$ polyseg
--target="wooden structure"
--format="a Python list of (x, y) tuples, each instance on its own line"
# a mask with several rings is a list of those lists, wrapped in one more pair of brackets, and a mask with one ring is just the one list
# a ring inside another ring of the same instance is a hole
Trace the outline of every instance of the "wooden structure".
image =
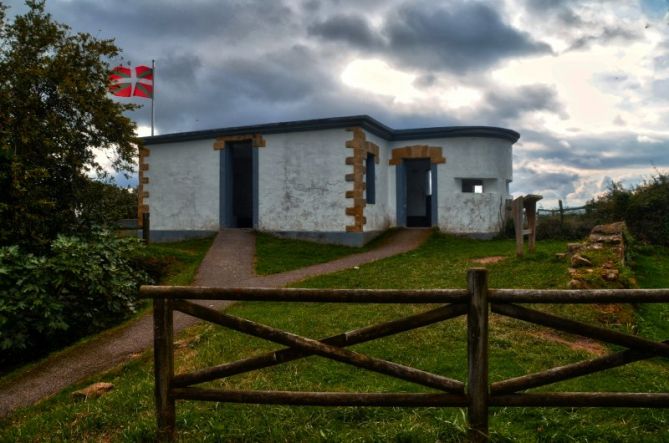
[[(658, 356), (669, 357), (669, 341), (658, 342), (557, 316), (518, 305), (523, 303), (580, 304), (625, 303), (669, 303), (669, 289), (635, 290), (544, 290), (488, 289), (487, 270), (477, 268), (468, 270), (468, 289), (398, 290), (256, 289), (142, 286), (141, 297), (153, 299), (154, 314), (155, 393), (159, 441), (172, 441), (175, 437), (175, 400), (194, 400), (241, 403), (325, 406), (462, 407), (468, 408), (469, 441), (480, 442), (488, 441), (488, 415), (490, 406), (519, 407), (624, 407), (669, 408), (669, 393), (595, 392), (544, 392), (526, 393), (522, 391)], [(488, 377), (488, 312), (618, 345), (627, 349), (600, 357), (490, 383)], [(443, 304), (420, 313), (320, 339), (308, 338), (214, 310), (190, 301), (211, 299), (286, 302)], [(435, 393), (363, 393), (223, 390), (199, 388), (193, 385), (276, 365), (306, 357), (316, 355), (408, 381), (434, 389)], [(349, 350), (346, 347), (454, 318), (467, 314), (468, 366), (467, 383), (439, 374), (432, 373)], [(174, 309), (236, 331), (271, 341), (287, 347), (276, 351), (183, 374), (174, 375), (173, 316)]]
[(512, 209), (515, 230), (516, 246), (516, 255), (519, 257), (524, 255), (524, 236), (528, 235), (528, 251), (533, 252), (536, 247), (536, 232), (537, 218), (536, 203), (544, 197), (540, 195), (536, 195), (530, 194), (529, 195), (521, 196), (513, 200)]

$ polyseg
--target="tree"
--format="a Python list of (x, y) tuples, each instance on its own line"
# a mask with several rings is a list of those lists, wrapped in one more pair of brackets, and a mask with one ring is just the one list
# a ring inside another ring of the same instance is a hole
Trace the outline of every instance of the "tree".
[(134, 105), (116, 103), (107, 95), (109, 61), (120, 54), (113, 41), (98, 39), (86, 33), (72, 33), (68, 26), (54, 21), (45, 10), (44, 0), (27, 0), (28, 13), (15, 17), (11, 23), (6, 22), (5, 7), (0, 2), (0, 187), (0, 245), (19, 244), (30, 250), (39, 251), (58, 235), (86, 232), (91, 217), (85, 217), (86, 205), (81, 204), (81, 193), (88, 189), (89, 174), (105, 172), (95, 156), (101, 152), (113, 159), (113, 166), (116, 171), (132, 172), (139, 140), (135, 136), (135, 124), (123, 115), (124, 111), (135, 109)]

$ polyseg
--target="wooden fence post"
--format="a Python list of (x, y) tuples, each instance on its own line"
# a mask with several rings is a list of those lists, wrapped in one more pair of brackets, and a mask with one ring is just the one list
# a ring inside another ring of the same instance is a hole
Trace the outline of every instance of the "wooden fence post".
[(512, 205), (512, 212), (513, 216), (515, 233), (516, 245), (516, 255), (519, 257), (523, 256), (524, 250), (524, 238), (523, 234), (524, 228), (524, 215), (523, 197), (521, 196), (513, 200)]
[(535, 252), (536, 248), (536, 227), (537, 223), (536, 210), (536, 202), (532, 201), (526, 203), (525, 211), (527, 220), (529, 233), (528, 234), (528, 252)]
[(142, 215), (142, 235), (143, 241), (147, 244), (151, 243), (150, 242), (150, 213), (146, 212), (145, 211)]
[(173, 360), (173, 316), (172, 301), (168, 299), (155, 298), (153, 302), (154, 314), (154, 364), (155, 386), (155, 396), (157, 416), (157, 441), (174, 441), (175, 425), (175, 401), (170, 392), (172, 380), (174, 375)]
[(468, 381), (467, 385), (469, 430), (468, 441), (473, 442), (488, 442), (488, 411), (489, 395), (488, 372), (488, 279), (487, 270), (483, 268), (473, 268), (468, 270), (467, 278), (470, 295), (469, 311), (467, 319), (468, 325)]

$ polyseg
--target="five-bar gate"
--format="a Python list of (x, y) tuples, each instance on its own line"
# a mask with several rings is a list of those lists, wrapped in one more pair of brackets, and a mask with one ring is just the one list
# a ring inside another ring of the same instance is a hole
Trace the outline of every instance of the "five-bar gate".
[[(525, 407), (636, 407), (669, 408), (669, 393), (565, 392), (522, 393), (522, 391), (658, 356), (669, 357), (669, 342), (658, 342), (564, 318), (519, 305), (523, 303), (581, 304), (594, 303), (669, 303), (669, 289), (643, 290), (546, 290), (488, 289), (487, 270), (477, 268), (468, 270), (468, 289), (398, 290), (270, 289), (262, 288), (234, 289), (189, 287), (145, 286), (140, 289), (141, 297), (154, 299), (155, 391), (159, 440), (173, 440), (175, 430), (175, 400), (196, 400), (240, 403), (331, 406), (467, 407), (470, 441), (488, 441), (488, 411), (490, 406)], [(601, 357), (500, 381), (490, 384), (488, 378), (488, 316), (490, 312), (621, 346), (627, 349)], [(315, 340), (208, 308), (190, 300), (222, 300), (301, 302), (440, 304), (421, 313)], [(223, 390), (198, 388), (193, 385), (288, 362), (312, 355), (317, 355), (436, 389), (436, 393), (361, 393)], [(347, 347), (461, 316), (467, 315), (468, 341), (468, 377), (466, 382), (351, 351)], [(262, 338), (287, 347), (276, 351), (184, 374), (174, 374), (173, 353), (173, 314), (174, 310), (256, 337)]]

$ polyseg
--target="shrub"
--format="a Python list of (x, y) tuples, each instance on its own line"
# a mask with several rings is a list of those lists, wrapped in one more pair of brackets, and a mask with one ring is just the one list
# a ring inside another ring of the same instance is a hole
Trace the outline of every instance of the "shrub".
[(142, 244), (134, 238), (117, 238), (108, 231), (97, 230), (85, 239), (75, 237), (59, 236), (51, 245), (51, 255), (39, 257), (23, 252), (16, 246), (0, 248), (0, 348), (2, 355), (0, 362), (3, 366), (11, 359), (20, 358), (22, 350), (29, 349), (32, 357), (117, 323), (135, 311), (137, 303), (137, 290), (139, 285), (148, 281), (146, 273), (135, 269), (132, 264)]
[(613, 183), (605, 195), (589, 203), (592, 208), (591, 215), (597, 223), (605, 223), (624, 220), (631, 233), (639, 240), (660, 245), (669, 245), (669, 175), (660, 174), (634, 188), (625, 190), (620, 184)]
[(63, 315), (63, 303), (51, 293), (49, 285), (49, 263), (46, 257), (36, 257), (31, 254), (23, 254), (16, 246), (0, 248), (0, 348), (2, 361), (21, 350), (31, 347), (38, 341), (38, 337), (46, 337), (58, 331), (66, 330), (68, 326)]
[(561, 222), (560, 216), (539, 216), (537, 223), (537, 240), (551, 239), (560, 240), (580, 240), (589, 235), (595, 224), (589, 219), (582, 215), (566, 215)]
[[(565, 215), (562, 223), (559, 216), (538, 216), (537, 223), (537, 232), (536, 236), (537, 240), (580, 240), (587, 236), (595, 224), (592, 220), (584, 215), (576, 214), (578, 215)], [(508, 218), (504, 226), (503, 230), (498, 237), (513, 239), (515, 238), (515, 229), (513, 219)]]

